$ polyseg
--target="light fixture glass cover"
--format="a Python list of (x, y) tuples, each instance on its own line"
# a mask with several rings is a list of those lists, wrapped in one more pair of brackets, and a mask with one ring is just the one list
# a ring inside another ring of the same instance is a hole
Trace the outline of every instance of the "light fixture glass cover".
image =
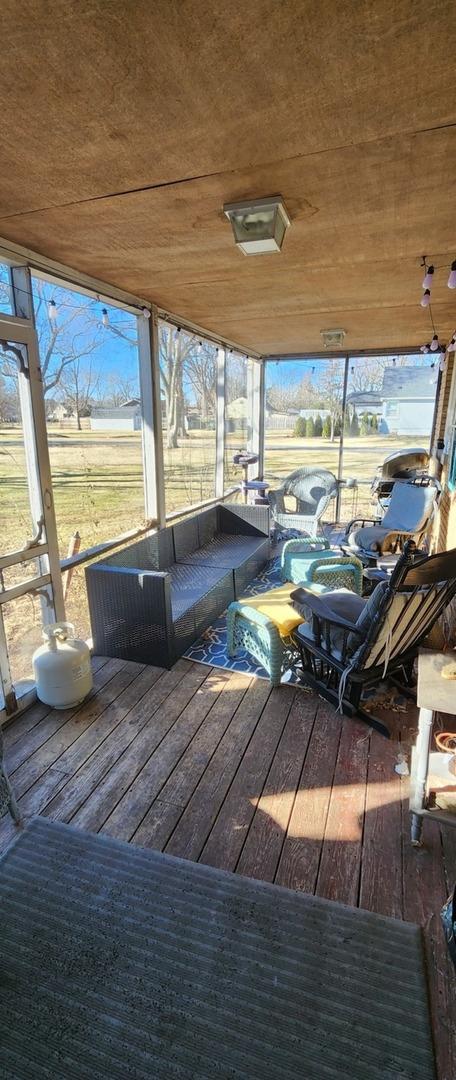
[(346, 335), (346, 330), (338, 328), (334, 329), (321, 330), (320, 332), (325, 348), (343, 346), (344, 339)]
[(272, 196), (245, 202), (233, 203), (224, 205), (223, 210), (231, 223), (236, 244), (243, 253), (247, 255), (276, 252), (280, 252), (286, 230), (290, 225), (290, 220), (281, 196)]

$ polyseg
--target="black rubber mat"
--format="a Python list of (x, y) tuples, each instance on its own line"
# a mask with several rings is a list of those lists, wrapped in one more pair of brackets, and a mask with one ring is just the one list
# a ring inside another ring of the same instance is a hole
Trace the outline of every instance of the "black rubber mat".
[(162, 1080), (170, 1078), (280, 1080), (434, 1080), (434, 1068), (421, 935), (415, 926), (138, 848), (36, 818), (0, 862), (0, 1075), (3, 1080)]

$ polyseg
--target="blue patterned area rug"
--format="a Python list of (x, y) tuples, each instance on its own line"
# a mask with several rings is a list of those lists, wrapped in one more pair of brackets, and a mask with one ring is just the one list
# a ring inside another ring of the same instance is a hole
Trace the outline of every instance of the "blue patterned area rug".
[[(244, 650), (239, 650), (233, 659), (227, 655), (226, 613), (223, 613), (184, 654), (187, 659), (212, 666), (231, 670), (269, 680), (269, 675), (261, 665), (248, 653)], [(276, 557), (268, 563), (262, 573), (252, 581), (245, 591), (245, 596), (252, 596), (269, 590), (282, 584), (280, 573), (280, 558)], [(281, 681), (285, 683), (298, 683), (297, 677), (291, 672), (287, 672)]]
[[(269, 680), (269, 676), (265, 669), (245, 650), (239, 650), (234, 658), (229, 658), (227, 651), (226, 612), (221, 615), (185, 653), (184, 657), (192, 661)], [(406, 712), (411, 703), (401, 692), (387, 681), (382, 681), (375, 687), (366, 688), (362, 693), (363, 707), (368, 710), (374, 708), (386, 708), (393, 712)], [(280, 556), (271, 560), (260, 575), (253, 580), (247, 588), (244, 595), (249, 597), (279, 586), (282, 582), (280, 574)], [(282, 678), (282, 683), (297, 685), (306, 692), (310, 691), (293, 672), (289, 671)]]

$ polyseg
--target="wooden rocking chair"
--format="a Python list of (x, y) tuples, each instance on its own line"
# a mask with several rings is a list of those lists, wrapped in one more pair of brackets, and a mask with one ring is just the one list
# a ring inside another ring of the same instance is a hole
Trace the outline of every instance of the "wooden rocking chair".
[(428, 557), (416, 554), (414, 541), (408, 541), (391, 576), (377, 585), (367, 600), (341, 589), (317, 595), (304, 588), (298, 588), (291, 595), (291, 599), (306, 621), (294, 630), (293, 639), (300, 653), (302, 665), (297, 670), (303, 682), (315, 688), (346, 715), (361, 718), (388, 738), (390, 734), (387, 727), (360, 706), (362, 690), (388, 676), (402, 676), (406, 688), (411, 682), (413, 664), (418, 647), (456, 593), (456, 549)]

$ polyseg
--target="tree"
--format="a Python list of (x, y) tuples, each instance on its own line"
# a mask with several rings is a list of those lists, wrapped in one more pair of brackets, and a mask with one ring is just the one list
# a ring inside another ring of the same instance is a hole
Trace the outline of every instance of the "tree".
[(80, 357), (60, 375), (60, 397), (68, 412), (75, 414), (78, 430), (81, 430), (81, 418), (90, 415), (92, 406), (99, 386), (99, 372), (93, 365), (92, 361), (85, 365)]
[(123, 377), (117, 373), (113, 373), (107, 378), (103, 395), (103, 403), (107, 406), (119, 407), (129, 400), (139, 397), (139, 388), (136, 379), (132, 377)]
[(315, 427), (313, 418), (309, 417), (306, 421), (306, 437), (314, 437), (315, 431)]
[(298, 417), (295, 423), (294, 429), (293, 433), (295, 437), (300, 438), (304, 438), (306, 435), (306, 421), (304, 417)]
[(323, 428), (322, 433), (324, 438), (331, 439), (332, 435), (332, 427), (330, 415), (326, 415), (323, 422)]
[(194, 344), (193, 338), (169, 324), (161, 323), (159, 330), (160, 373), (165, 399), (167, 430), (167, 445), (169, 449), (178, 448), (178, 437), (186, 438), (183, 378), (183, 370), (184, 362)]
[[(330, 438), (333, 442), (336, 435), (336, 423), (341, 421), (342, 413), (343, 385), (344, 364), (340, 361), (335, 359), (326, 363), (324, 369), (319, 378), (319, 392), (325, 408), (329, 409), (330, 431)], [(323, 434), (326, 428), (323, 427)]]
[(366, 410), (364, 411), (361, 417), (360, 430), (360, 434), (364, 436), (369, 434), (370, 430), (370, 417)]
[(360, 427), (357, 415), (354, 409), (352, 420), (350, 426), (350, 434), (353, 438), (359, 436), (360, 432)]
[[(128, 331), (130, 317), (121, 312), (114, 322), (110, 316), (107, 328), (103, 326), (99, 302), (62, 286), (57, 286), (40, 278), (33, 277), (35, 320), (39, 349), (41, 373), (45, 398), (58, 392), (67, 371), (76, 363), (93, 356), (106, 344), (107, 335), (118, 335), (132, 347), (137, 346), (137, 337)], [(18, 365), (10, 350), (1, 363), (0, 372), (9, 382), (17, 385)], [(56, 317), (51, 317), (50, 311), (55, 309)], [(51, 301), (56, 305), (52, 310)]]
[(371, 428), (373, 432), (377, 432), (378, 430), (378, 418), (376, 414), (375, 413), (371, 415)]
[(321, 415), (317, 414), (314, 424), (314, 433), (315, 437), (321, 437), (323, 430), (323, 425)]
[(194, 392), (201, 419), (204, 424), (209, 418), (215, 416), (216, 404), (216, 388), (217, 374), (215, 352), (215, 347), (208, 342), (200, 342), (188, 355), (185, 365), (185, 374)]
[(5, 423), (13, 423), (19, 421), (20, 411), (19, 397), (17, 390), (17, 383), (14, 384), (0, 375), (0, 422)]
[(297, 383), (291, 384), (273, 384), (268, 388), (266, 397), (267, 405), (276, 412), (286, 414), (291, 408), (296, 407), (297, 393)]
[[(393, 360), (396, 367), (402, 367), (414, 364), (414, 360), (409, 356), (389, 357), (379, 357), (363, 357), (355, 360), (351, 363), (350, 370), (350, 379), (349, 381), (350, 393), (360, 393), (368, 391), (379, 391), (383, 383), (383, 377), (385, 369), (391, 367)], [(418, 361), (420, 365), (424, 362), (421, 357)]]

